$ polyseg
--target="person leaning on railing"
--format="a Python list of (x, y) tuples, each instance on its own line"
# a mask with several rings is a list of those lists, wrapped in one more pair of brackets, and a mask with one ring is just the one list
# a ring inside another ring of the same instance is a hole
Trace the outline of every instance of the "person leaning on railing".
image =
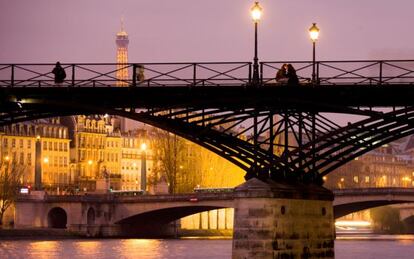
[(56, 64), (52, 72), (54, 75), (54, 82), (58, 85), (59, 85), (64, 82), (65, 77), (66, 79), (66, 75), (65, 71), (61, 65), (60, 62), (56, 62)]
[(143, 65), (138, 65), (137, 68), (138, 68), (137, 79), (137, 83), (140, 84), (144, 81), (145, 81), (145, 75), (144, 73), (145, 69)]

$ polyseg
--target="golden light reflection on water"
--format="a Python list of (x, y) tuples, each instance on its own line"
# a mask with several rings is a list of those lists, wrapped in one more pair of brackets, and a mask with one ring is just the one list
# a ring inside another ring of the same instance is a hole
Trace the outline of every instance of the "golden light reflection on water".
[(38, 258), (54, 258), (56, 254), (59, 250), (59, 242), (57, 241), (38, 241), (36, 242), (30, 243), (29, 248), (28, 246), (29, 255)]
[(162, 257), (162, 253), (161, 251), (162, 249), (160, 240), (150, 239), (124, 239), (126, 240), (122, 240), (119, 247), (117, 247), (117, 250), (121, 256), (119, 257), (131, 258), (131, 254), (132, 255), (136, 254), (136, 251), (140, 251), (140, 256), (144, 257), (145, 258), (160, 258)]
[(73, 245), (75, 245), (75, 248), (77, 251), (78, 249), (81, 254), (95, 254), (101, 247), (102, 242), (97, 240), (93, 241), (83, 241), (77, 242)]

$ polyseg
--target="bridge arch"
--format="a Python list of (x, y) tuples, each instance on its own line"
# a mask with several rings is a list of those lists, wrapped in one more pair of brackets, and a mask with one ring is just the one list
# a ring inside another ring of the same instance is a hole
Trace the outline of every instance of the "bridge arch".
[[(180, 115), (176, 118), (163, 117), (158, 114), (154, 115), (149, 112), (136, 113), (117, 109), (96, 107), (89, 106), (84, 104), (72, 103), (46, 104), (43, 102), (39, 107), (31, 110), (21, 111), (17, 114), (13, 114), (13, 123), (29, 120), (59, 116), (67, 116), (79, 114), (108, 114), (120, 116), (145, 123), (154, 127), (168, 131), (197, 144), (207, 149), (228, 160), (236, 165), (246, 171), (256, 165), (263, 167), (269, 167), (271, 160), (268, 151), (261, 148), (257, 148), (251, 143), (213, 129), (190, 123), (177, 119)], [(12, 122), (5, 122), (8, 115), (0, 116), (0, 121), (3, 126)], [(72, 112), (67, 112), (69, 108)]]
[(335, 219), (345, 216), (352, 213), (364, 210), (383, 206), (397, 204), (408, 203), (411, 201), (396, 200), (392, 200), (392, 201), (383, 199), (385, 200), (368, 201), (356, 202), (334, 206), (334, 215)]
[[(285, 179), (291, 176), (307, 181), (315, 181), (319, 183), (322, 176), (328, 174), (337, 168), (359, 156), (382, 145), (414, 133), (414, 107), (404, 108), (393, 112), (383, 113), (373, 113), (371, 117), (353, 124), (338, 129), (332, 128), (325, 133), (321, 133), (320, 137), (282, 156), (276, 155), (247, 141), (242, 140), (209, 127), (203, 127), (196, 123), (192, 123), (191, 117), (181, 118), (182, 112), (171, 117), (162, 116), (159, 112), (164, 110), (152, 111), (138, 113), (107, 107), (92, 107), (76, 103), (64, 104), (50, 104), (43, 102), (35, 105), (33, 109), (13, 114), (14, 121), (27, 120), (28, 118), (60, 116), (82, 113), (86, 114), (99, 113), (107, 113), (121, 116), (146, 123), (171, 132), (202, 146), (235, 164), (247, 172), (256, 170), (256, 176), (268, 177), (271, 171), (270, 177), (276, 180)], [(261, 112), (259, 110), (249, 111), (246, 116), (253, 117), (252, 113)], [(54, 111), (50, 113), (50, 106), (57, 107)], [(69, 108), (73, 109), (77, 112), (68, 112)], [(3, 123), (8, 120), (2, 118)]]
[(60, 207), (55, 207), (50, 210), (49, 211), (47, 215), (48, 225), (49, 228), (61, 228), (63, 229), (67, 227), (67, 214), (65, 210)]
[(337, 218), (344, 216), (351, 213), (363, 210), (387, 205), (407, 203), (414, 203), (414, 188), (400, 188), (390, 187), (388, 188), (377, 188), (349, 189), (335, 190), (333, 191), (335, 198), (333, 203), (334, 207), (334, 217)]
[(128, 236), (144, 236), (146, 237), (151, 236), (155, 237), (166, 236), (176, 236), (177, 226), (175, 221), (187, 216), (202, 212), (225, 208), (229, 207), (221, 206), (201, 205), (197, 206), (193, 205), (194, 206), (178, 206), (159, 209), (143, 212), (125, 218), (115, 222), (122, 229), (122, 233)]
[(412, 215), (406, 218), (400, 218), (400, 219), (403, 223), (404, 224), (406, 229), (408, 233), (414, 233), (414, 215)]
[(201, 205), (199, 206), (182, 206), (172, 207), (154, 210), (136, 214), (120, 220), (114, 223), (118, 224), (139, 225), (139, 226), (153, 223), (166, 224), (184, 217), (198, 213), (217, 209), (228, 208), (223, 206), (215, 206)]
[[(297, 148), (288, 154), (288, 159), (279, 158), (274, 165), (275, 170), (284, 170), (284, 169), (303, 172), (305, 176), (313, 177), (315, 174), (321, 177), (330, 173), (334, 170), (357, 157), (383, 145), (388, 143), (413, 134), (414, 132), (414, 107), (409, 107), (394, 111), (377, 115), (347, 126), (331, 131), (308, 143), (301, 148)], [(290, 160), (287, 164), (285, 160)]]

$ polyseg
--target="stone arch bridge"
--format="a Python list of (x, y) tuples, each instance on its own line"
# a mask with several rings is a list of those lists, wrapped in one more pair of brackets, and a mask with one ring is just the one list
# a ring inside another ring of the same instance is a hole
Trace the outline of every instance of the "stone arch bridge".
[[(16, 228), (33, 227), (44, 227), (67, 228), (87, 235), (112, 236), (123, 236), (128, 235), (143, 236), (169, 235), (173, 234), (172, 229), (167, 227), (169, 223), (189, 215), (205, 211), (223, 208), (234, 208), (235, 191), (225, 193), (198, 193), (170, 195), (115, 196), (111, 194), (103, 195), (50, 196), (21, 196), (16, 203), (16, 213), (15, 224)], [(362, 189), (352, 189), (334, 190), (334, 218), (338, 218), (357, 211), (391, 204), (410, 203), (414, 202), (414, 188), (366, 188)], [(405, 205), (407, 207), (402, 213), (402, 220), (412, 217), (414, 213), (414, 207)], [(257, 209), (252, 208), (250, 213), (259, 213)], [(284, 209), (288, 210), (290, 205), (286, 204)]]

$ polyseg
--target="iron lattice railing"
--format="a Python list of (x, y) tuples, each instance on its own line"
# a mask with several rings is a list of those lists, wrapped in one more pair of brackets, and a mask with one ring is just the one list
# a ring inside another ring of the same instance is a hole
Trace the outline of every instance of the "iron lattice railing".
[[(154, 63), (128, 64), (122, 65), (110, 63), (61, 64), (66, 73), (66, 79), (58, 86), (67, 87), (77, 87), (88, 86), (99, 87), (122, 86), (140, 86), (145, 87), (149, 86), (153, 87), (162, 86), (195, 86), (248, 85), (251, 81), (251, 62), (225, 62), (211, 63), (205, 62), (203, 63)], [(54, 77), (52, 71), (56, 64), (0, 64), (0, 87), (48, 87), (55, 86)]]
[[(252, 62), (201, 62), (197, 63), (131, 63), (123, 65), (112, 63), (61, 64), (66, 72), (66, 79), (60, 86), (80, 87), (85, 86), (101, 87), (114, 86), (136, 86), (140, 87), (175, 86), (245, 86), (252, 85)], [(301, 84), (311, 84), (312, 69), (315, 65), (316, 77), (315, 84), (324, 85), (372, 85), (395, 84), (414, 84), (414, 60), (360, 60), (356, 61), (318, 61), (314, 64), (310, 61), (294, 61), (260, 62), (260, 84), (276, 84), (275, 75), (284, 63), (289, 63), (294, 66)], [(52, 72), (55, 64), (0, 64), (0, 87), (47, 87), (56, 86)]]
[(414, 84), (414, 60), (359, 60), (355, 61), (318, 61), (314, 64), (309, 61), (291, 61), (269, 62), (261, 62), (260, 66), (261, 76), (261, 81), (265, 84), (275, 82), (275, 76), (283, 64), (288, 63), (293, 65), (297, 73), (299, 80), (302, 84), (311, 82), (312, 71), (313, 65), (315, 65), (316, 77), (316, 84), (325, 85), (371, 85), (394, 84)]

